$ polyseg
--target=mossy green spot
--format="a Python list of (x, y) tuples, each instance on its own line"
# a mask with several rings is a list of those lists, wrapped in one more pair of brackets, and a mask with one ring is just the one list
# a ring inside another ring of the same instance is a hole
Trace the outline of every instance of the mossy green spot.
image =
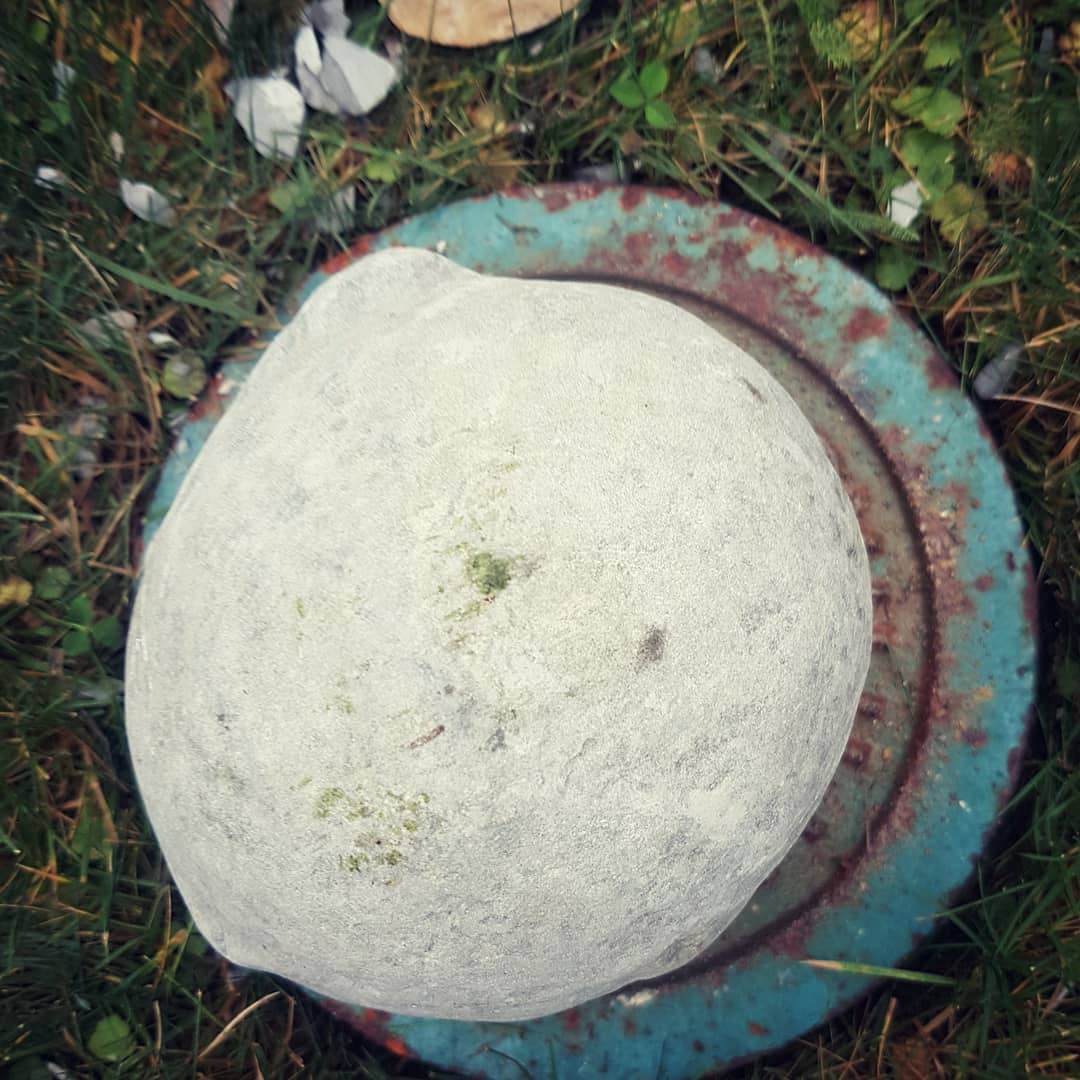
[(315, 802), (314, 817), (321, 819), (327, 818), (336, 804), (345, 798), (345, 791), (339, 787), (332, 787), (323, 790)]
[(509, 559), (498, 557), (487, 551), (481, 551), (471, 556), (466, 567), (468, 576), (473, 585), (484, 595), (491, 595), (505, 588), (511, 579), (511, 563)]

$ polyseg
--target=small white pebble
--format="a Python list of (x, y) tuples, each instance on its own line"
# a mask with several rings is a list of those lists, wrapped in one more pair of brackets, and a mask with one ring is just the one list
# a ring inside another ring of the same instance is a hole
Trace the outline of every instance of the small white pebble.
[(639, 1007), (647, 1004), (657, 997), (658, 991), (651, 989), (642, 989), (632, 994), (626, 995), (619, 995), (618, 999), (620, 1003), (628, 1007)]
[(1022, 345), (1012, 342), (1004, 348), (988, 361), (978, 373), (972, 384), (974, 393), (981, 399), (993, 398), (1004, 391), (1015, 372), (1023, 355), (1024, 349)]
[(37, 168), (35, 176), (35, 186), (49, 190), (58, 191), (70, 186), (70, 181), (64, 173), (54, 167), (43, 165)]
[(447, 241), (442, 239), (437, 241), (434, 247), (435, 252), (441, 255), (445, 254), (447, 247)]
[(894, 189), (890, 194), (888, 206), (888, 217), (896, 224), (904, 228), (908, 227), (913, 223), (920, 213), (923, 200), (921, 191), (916, 181), (911, 180)]

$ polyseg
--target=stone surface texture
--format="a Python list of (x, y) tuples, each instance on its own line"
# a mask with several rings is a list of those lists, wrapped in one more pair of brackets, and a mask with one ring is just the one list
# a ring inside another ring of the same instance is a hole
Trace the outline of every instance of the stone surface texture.
[(148, 553), (128, 645), (127, 727), (140, 790), (173, 875), (203, 935), (234, 963), (273, 971), (340, 1000), (398, 1012), (507, 1021), (550, 1013), (684, 964), (717, 937), (792, 845), (822, 797), (844, 748), (869, 662), (871, 609), (868, 563), (855, 515), (820, 443), (792, 400), (756, 362), (689, 313), (646, 294), (594, 284), (521, 281), (479, 276), (427, 251), (398, 250), (367, 257), (324, 282), (273, 344), (200, 455)]

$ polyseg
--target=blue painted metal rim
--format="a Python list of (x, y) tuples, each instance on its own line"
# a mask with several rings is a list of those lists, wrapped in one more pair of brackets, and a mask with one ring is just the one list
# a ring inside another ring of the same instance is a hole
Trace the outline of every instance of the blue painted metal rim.
[[(926, 934), (963, 884), (1014, 784), (1035, 685), (1034, 588), (1015, 501), (988, 432), (939, 355), (882, 294), (844, 265), (776, 226), (726, 206), (670, 191), (559, 184), (456, 203), (369, 236), (307, 281), (294, 307), (352, 259), (392, 246), (429, 247), (470, 268), (509, 275), (606, 277), (623, 284), (664, 285), (710, 303), (723, 304), (814, 364), (825, 364), (828, 376), (874, 433), (909, 495), (929, 567), (937, 632), (935, 689), (926, 707), (935, 729), (899, 796), (904, 811), (865, 860), (858, 876), (807, 913), (798, 929), (798, 954), (765, 944), (732, 964), (602, 998), (564, 1014), (513, 1024), (446, 1021), (328, 1005), (395, 1050), (445, 1068), (491, 1077), (687, 1077), (763, 1053), (797, 1037), (871, 988), (870, 978), (809, 968), (803, 958), (896, 966)], [(147, 535), (164, 514), (215, 420), (209, 415), (187, 424), (162, 477), (148, 517)], [(773, 304), (769, 281), (783, 279), (791, 310)], [(959, 740), (955, 728), (959, 713), (975, 739)], [(246, 370), (237, 366), (228, 376), (237, 384)]]

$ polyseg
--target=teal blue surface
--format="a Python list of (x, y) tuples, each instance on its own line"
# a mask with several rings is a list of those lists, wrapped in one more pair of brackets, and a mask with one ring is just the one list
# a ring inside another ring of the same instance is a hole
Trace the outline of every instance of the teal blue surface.
[[(433, 248), (464, 265), (490, 273), (614, 278), (669, 286), (681, 293), (728, 306), (797, 354), (823, 368), (877, 437), (904, 484), (926, 558), (934, 617), (934, 690), (924, 705), (926, 731), (898, 798), (898, 809), (852, 876), (812, 909), (782, 941), (766, 941), (737, 960), (697, 974), (599, 999), (563, 1014), (518, 1024), (467, 1023), (354, 1010), (354, 1023), (379, 1039), (437, 1066), (497, 1078), (686, 1078), (778, 1046), (808, 1030), (872, 985), (865, 977), (814, 969), (802, 961), (815, 958), (895, 967), (911, 950), (966, 879), (1011, 787), (1034, 690), (1035, 665), (1030, 570), (1021, 550), (1022, 526), (1001, 464), (977, 414), (925, 339), (874, 288), (845, 266), (774, 226), (725, 207), (665, 192), (580, 186), (543, 189), (459, 203), (404, 222), (358, 244), (354, 256), (397, 245)], [(187, 425), (155, 496), (147, 531), (161, 518), (214, 422), (209, 418)], [(301, 301), (326, 278), (321, 272), (306, 284)]]

